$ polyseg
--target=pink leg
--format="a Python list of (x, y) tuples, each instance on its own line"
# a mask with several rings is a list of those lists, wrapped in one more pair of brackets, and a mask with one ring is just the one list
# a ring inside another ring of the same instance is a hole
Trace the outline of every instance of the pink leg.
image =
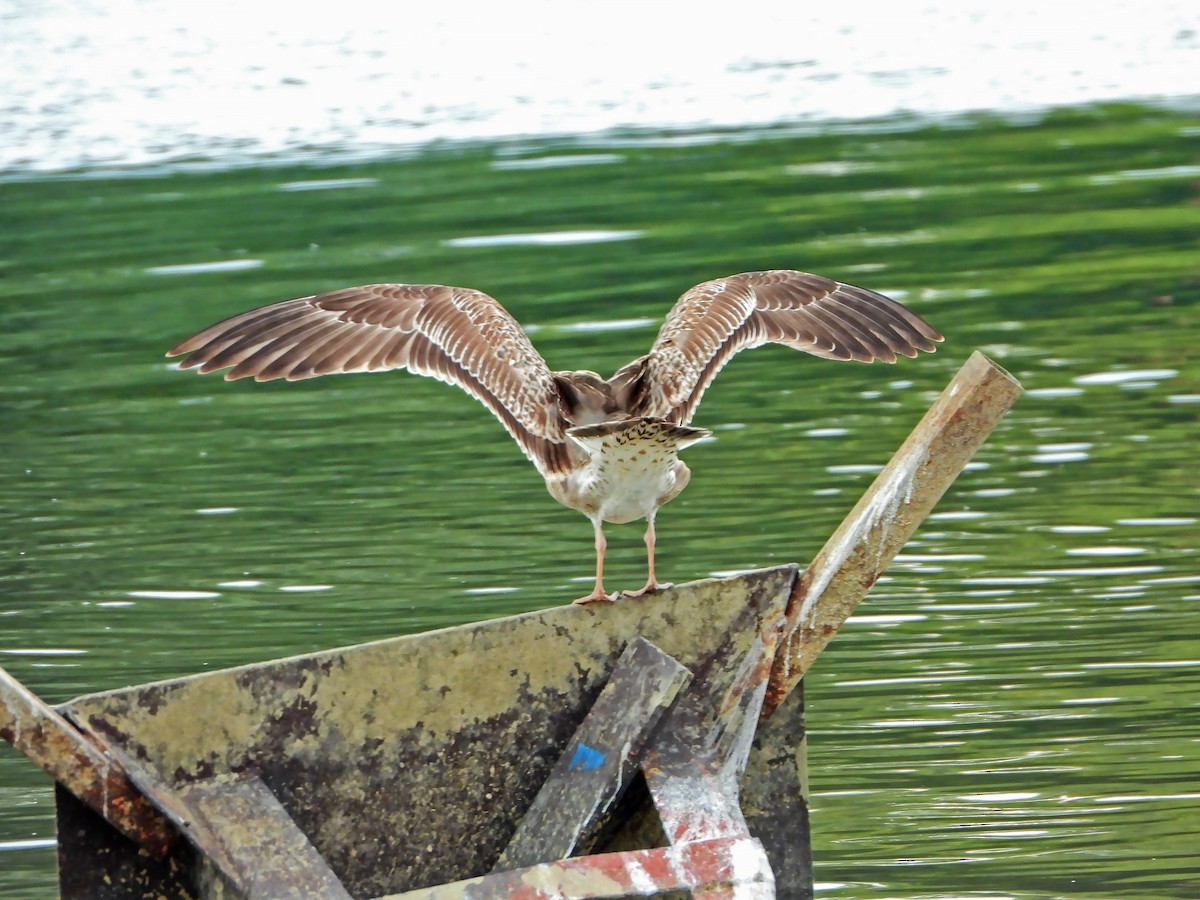
[(602, 529), (602, 522), (598, 517), (593, 520), (595, 539), (595, 547), (597, 556), (596, 571), (596, 582), (593, 591), (589, 594), (574, 601), (577, 605), (595, 602), (610, 602), (617, 599), (617, 594), (607, 595), (604, 589), (602, 580), (604, 555), (606, 548), (606, 542)]
[(654, 516), (650, 515), (648, 519), (648, 523), (644, 538), (648, 556), (648, 580), (642, 588), (636, 591), (626, 591), (625, 595), (631, 597), (641, 596), (649, 592), (673, 586), (657, 582), (655, 571), (655, 535)]

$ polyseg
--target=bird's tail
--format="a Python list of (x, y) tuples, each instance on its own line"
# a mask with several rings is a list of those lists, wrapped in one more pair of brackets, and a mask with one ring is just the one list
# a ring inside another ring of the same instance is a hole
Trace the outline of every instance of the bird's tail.
[(661, 442), (678, 451), (709, 436), (711, 432), (705, 429), (679, 425), (662, 418), (644, 417), (634, 417), (626, 419), (609, 421), (591, 425), (571, 427), (566, 434), (579, 445), (590, 452), (599, 452), (606, 441), (621, 445), (632, 442)]

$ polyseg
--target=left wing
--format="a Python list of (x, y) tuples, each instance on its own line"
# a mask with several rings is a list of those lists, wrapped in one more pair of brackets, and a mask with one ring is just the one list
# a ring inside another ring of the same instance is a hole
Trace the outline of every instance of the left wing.
[(648, 355), (643, 360), (647, 391), (643, 414), (667, 418), (679, 424), (689, 423), (703, 394), (718, 372), (739, 351), (775, 342), (827, 359), (895, 362), (897, 356), (916, 357), (919, 351), (933, 352), (942, 336), (921, 318), (889, 298), (860, 287), (791, 269), (744, 273), (703, 283), (685, 291), (668, 315)]

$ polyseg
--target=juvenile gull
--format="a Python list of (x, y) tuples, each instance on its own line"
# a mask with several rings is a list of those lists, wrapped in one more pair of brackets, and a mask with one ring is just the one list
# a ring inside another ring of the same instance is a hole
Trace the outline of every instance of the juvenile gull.
[(710, 433), (689, 425), (704, 393), (722, 367), (740, 350), (775, 342), (827, 359), (889, 362), (931, 351), (943, 337), (921, 318), (890, 299), (866, 289), (795, 270), (746, 272), (700, 284), (683, 293), (668, 315), (648, 353), (623, 366), (608, 380), (589, 370), (552, 372), (514, 318), (493, 298), (475, 289), (437, 285), (383, 284), (359, 286), (273, 304), (226, 319), (177, 344), (167, 356), (186, 355), (179, 367), (206, 373), (228, 368), (225, 379), (296, 380), (330, 374), (403, 369), (459, 386), (490, 409), (542, 475), (553, 498), (589, 517), (595, 534), (596, 576), (594, 589), (578, 603), (616, 599), (603, 589), (604, 521), (619, 524), (645, 518), (649, 577), (642, 588), (624, 594), (635, 597), (666, 586), (655, 578), (655, 513), (685, 488), (691, 473), (676, 453)]

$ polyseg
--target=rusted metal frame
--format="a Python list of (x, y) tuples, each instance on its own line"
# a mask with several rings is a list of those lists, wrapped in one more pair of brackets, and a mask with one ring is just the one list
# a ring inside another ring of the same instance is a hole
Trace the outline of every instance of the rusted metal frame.
[(643, 749), (666, 710), (692, 678), (691, 671), (639, 635), (628, 643), (601, 693), (568, 744), (492, 871), (501, 871), (564, 858), (590, 849), (616, 804), (637, 772)]
[(556, 861), (393, 895), (377, 900), (486, 900), (505, 897), (514, 900), (546, 900), (636, 897), (655, 897), (684, 891), (711, 900), (727, 897), (770, 898), (774, 880), (759, 841), (747, 836), (686, 843), (663, 848), (599, 854)]
[(45, 703), (4, 669), (0, 668), (0, 736), (31, 759), (81, 801), (97, 812), (122, 833), (154, 856), (163, 856), (179, 838), (176, 830), (146, 799), (129, 778), (125, 770), (98, 741), (84, 736), (71, 723)]
[(776, 657), (762, 714), (767, 718), (783, 701), (924, 519), (1023, 391), (1017, 380), (977, 350), (967, 361), (798, 580), (789, 603), (787, 623), (780, 651)]
[(65, 900), (127, 900), (131, 898), (154, 898), (158, 900), (199, 900), (200, 895), (193, 886), (197, 855), (187, 840), (178, 841), (170, 853), (160, 858), (149, 855), (124, 836), (99, 814), (57, 782), (54, 787), (55, 809), (54, 827), (58, 836), (57, 859), (59, 896)]
[[(186, 785), (179, 791), (182, 802), (209, 832), (218, 836), (217, 845), (207, 849), (199, 877), (202, 884), (210, 884), (215, 880), (233, 881), (230, 887), (248, 900), (303, 900), (307, 898), (350, 900), (350, 895), (322, 857), (296, 825), (271, 791), (258, 777), (222, 776)], [(214, 889), (205, 891), (206, 895), (220, 893)]]
[[(669, 711), (644, 756), (642, 769), (669, 848), (588, 856), (579, 861), (591, 866), (583, 880), (566, 883), (560, 863), (548, 863), (519, 872), (495, 873), (521, 877), (507, 881), (473, 880), (458, 894), (454, 884), (430, 889), (429, 897), (475, 897), (492, 896), (539, 897), (653, 896), (683, 889), (707, 900), (720, 900), (724, 897), (774, 898), (775, 883), (768, 858), (760, 842), (750, 835), (738, 805), (738, 778), (745, 768), (786, 610), (780, 602), (762, 616), (756, 636), (740, 659), (723, 648), (705, 662), (703, 671)], [(665, 869), (652, 864), (668, 857), (675, 864)], [(719, 850), (726, 856), (712, 857)]]

